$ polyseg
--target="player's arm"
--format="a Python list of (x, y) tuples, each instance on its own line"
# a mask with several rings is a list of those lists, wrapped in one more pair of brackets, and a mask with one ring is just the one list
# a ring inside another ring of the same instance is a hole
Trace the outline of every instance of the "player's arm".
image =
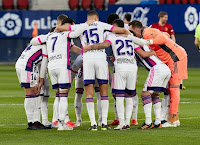
[(82, 53), (82, 49), (74, 45), (71, 47), (71, 51), (75, 53), (80, 54)]
[(46, 43), (46, 41), (47, 35), (39, 35), (39, 36), (32, 38), (32, 40), (30, 42), (31, 45), (41, 45), (45, 43)]
[(166, 37), (168, 37), (163, 34), (160, 34), (155, 37), (146, 41), (148, 41), (148, 44), (154, 44), (161, 45), (166, 43)]
[(176, 41), (175, 35), (171, 35), (171, 38), (175, 43)]
[(117, 27), (115, 26), (116, 27), (113, 26), (111, 31), (115, 33), (125, 34), (128, 35), (132, 35), (130, 31), (124, 28)]
[(128, 35), (128, 38), (132, 40), (132, 41), (140, 46), (143, 46), (148, 44), (150, 42), (148, 41), (134, 36)]
[(107, 40), (106, 39), (103, 43), (99, 43), (92, 45), (86, 45), (83, 47), (83, 51), (86, 52), (90, 50), (99, 49), (104, 49), (110, 46), (111, 44), (112, 43)]
[(149, 52), (144, 51), (140, 48), (142, 47), (137, 47), (136, 49), (135, 47), (135, 52), (143, 58), (146, 58), (151, 56), (153, 55), (157, 56), (156, 55), (155, 51), (152, 50)]

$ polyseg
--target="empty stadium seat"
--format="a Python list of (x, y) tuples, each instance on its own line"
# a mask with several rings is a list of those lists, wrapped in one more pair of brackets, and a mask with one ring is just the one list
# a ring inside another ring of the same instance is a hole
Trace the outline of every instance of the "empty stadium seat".
[(81, 4), (83, 9), (90, 9), (91, 4), (92, 0), (82, 0)]
[(118, 0), (109, 0), (109, 4), (116, 4), (114, 3)]
[(174, 0), (174, 4), (180, 4), (180, 0)]
[(195, 4), (195, 0), (188, 0), (188, 3), (193, 4)]
[(96, 9), (103, 9), (104, 7), (105, 0), (94, 0), (94, 5)]
[(161, 4), (165, 4), (166, 1), (164, 0), (159, 0), (160, 5)]
[(69, 0), (69, 5), (71, 9), (78, 9), (79, 1), (80, 0)]
[(172, 4), (172, 0), (166, 0), (166, 4)]
[(18, 9), (27, 9), (28, 8), (29, 0), (17, 0), (17, 3)]
[(14, 0), (2, 0), (2, 5), (4, 9), (12, 9), (14, 4)]
[(181, 0), (182, 5), (183, 4), (187, 4), (188, 2), (188, 0)]

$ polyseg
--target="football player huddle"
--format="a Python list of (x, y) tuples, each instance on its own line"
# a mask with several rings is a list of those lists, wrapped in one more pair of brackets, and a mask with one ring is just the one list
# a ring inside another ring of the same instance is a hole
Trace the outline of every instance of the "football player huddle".
[[(28, 129), (32, 130), (37, 129), (50, 129), (54, 126), (58, 130), (71, 130), (75, 127), (81, 126), (82, 122), (81, 114), (82, 110), (82, 97), (85, 87), (86, 93), (86, 105), (91, 125), (88, 130), (97, 131), (97, 126), (101, 126), (101, 130), (109, 130), (112, 126), (116, 125), (115, 130), (121, 130), (130, 129), (130, 125), (138, 125), (137, 119), (138, 107), (138, 98), (136, 90), (137, 74), (138, 68), (137, 63), (143, 65), (149, 72), (141, 94), (145, 117), (145, 122), (137, 129), (145, 129), (180, 126), (180, 122), (178, 116), (178, 108), (180, 97), (180, 91), (179, 87), (182, 79), (187, 79), (187, 55), (184, 49), (173, 41), (168, 36), (157, 29), (143, 26), (142, 23), (136, 20), (130, 21), (129, 14), (125, 17), (127, 25), (115, 14), (110, 14), (107, 18), (107, 23), (100, 22), (97, 11), (88, 11), (86, 23), (77, 24), (70, 18), (62, 14), (57, 17), (57, 28), (52, 28), (48, 34), (40, 35), (32, 39), (29, 45), (22, 53), (15, 65), (18, 78), (21, 85), (25, 91), (25, 98), (24, 105), (28, 123)], [(68, 96), (74, 77), (75, 79), (75, 87), (76, 91), (74, 105), (77, 120), (75, 124), (70, 121), (68, 111)], [(48, 107), (49, 85), (47, 71), (47, 67), (53, 89), (56, 91), (56, 95), (53, 107), (53, 116), (52, 123), (48, 121)], [(109, 109), (108, 90), (108, 84), (111, 86), (114, 99), (115, 117), (112, 123), (108, 124), (107, 121)], [(94, 89), (97, 99), (98, 123), (95, 119), (95, 113), (93, 97), (94, 95)], [(113, 63), (113, 73), (112, 78), (109, 72), (107, 57), (111, 59)], [(78, 56), (72, 65), (70, 63), (70, 51), (78, 54)], [(105, 49), (112, 49), (113, 56), (107, 56)], [(159, 96), (162, 91), (165, 94), (161, 104)], [(153, 123), (151, 111), (153, 106), (155, 120)], [(40, 117), (40, 112), (42, 115), (42, 124)]]

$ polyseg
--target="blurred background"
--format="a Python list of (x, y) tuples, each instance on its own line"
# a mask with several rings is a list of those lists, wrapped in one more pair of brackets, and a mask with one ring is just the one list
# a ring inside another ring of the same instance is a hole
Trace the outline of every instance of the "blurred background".
[[(168, 14), (168, 22), (172, 25), (175, 32), (176, 42), (180, 45), (184, 47), (188, 54), (189, 61), (188, 64), (189, 67), (200, 67), (200, 54), (194, 44), (194, 35), (196, 26), (200, 23), (200, 0), (0, 0), (0, 64), (13, 64), (18, 58), (29, 42), (32, 37), (32, 33), (36, 22), (37, 24), (38, 35), (48, 33), (50, 28), (56, 26), (56, 20), (58, 15), (64, 14), (71, 18), (75, 20), (76, 23), (82, 23), (86, 21), (86, 17), (88, 10), (96, 10), (98, 13), (101, 21), (106, 22), (107, 16), (111, 13), (116, 13), (123, 20), (126, 13), (131, 13), (131, 20), (138, 20), (142, 22), (144, 26), (149, 26), (153, 23), (158, 22), (158, 13), (161, 11), (166, 11)], [(72, 62), (75, 58), (75, 55), (72, 53)]]

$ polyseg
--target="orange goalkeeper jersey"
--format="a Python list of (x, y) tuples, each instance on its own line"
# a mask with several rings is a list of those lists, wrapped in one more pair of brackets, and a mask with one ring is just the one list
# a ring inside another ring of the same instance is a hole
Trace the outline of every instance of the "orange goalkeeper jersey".
[(177, 44), (172, 40), (160, 31), (159, 30), (154, 28), (151, 28), (147, 27), (149, 28), (144, 28), (142, 31), (143, 38), (146, 39), (151, 39), (153, 40), (153, 44), (148, 46), (156, 52), (156, 54), (159, 58), (162, 61), (166, 64), (173, 63), (183, 59), (187, 56), (187, 54), (183, 47), (182, 47)]

